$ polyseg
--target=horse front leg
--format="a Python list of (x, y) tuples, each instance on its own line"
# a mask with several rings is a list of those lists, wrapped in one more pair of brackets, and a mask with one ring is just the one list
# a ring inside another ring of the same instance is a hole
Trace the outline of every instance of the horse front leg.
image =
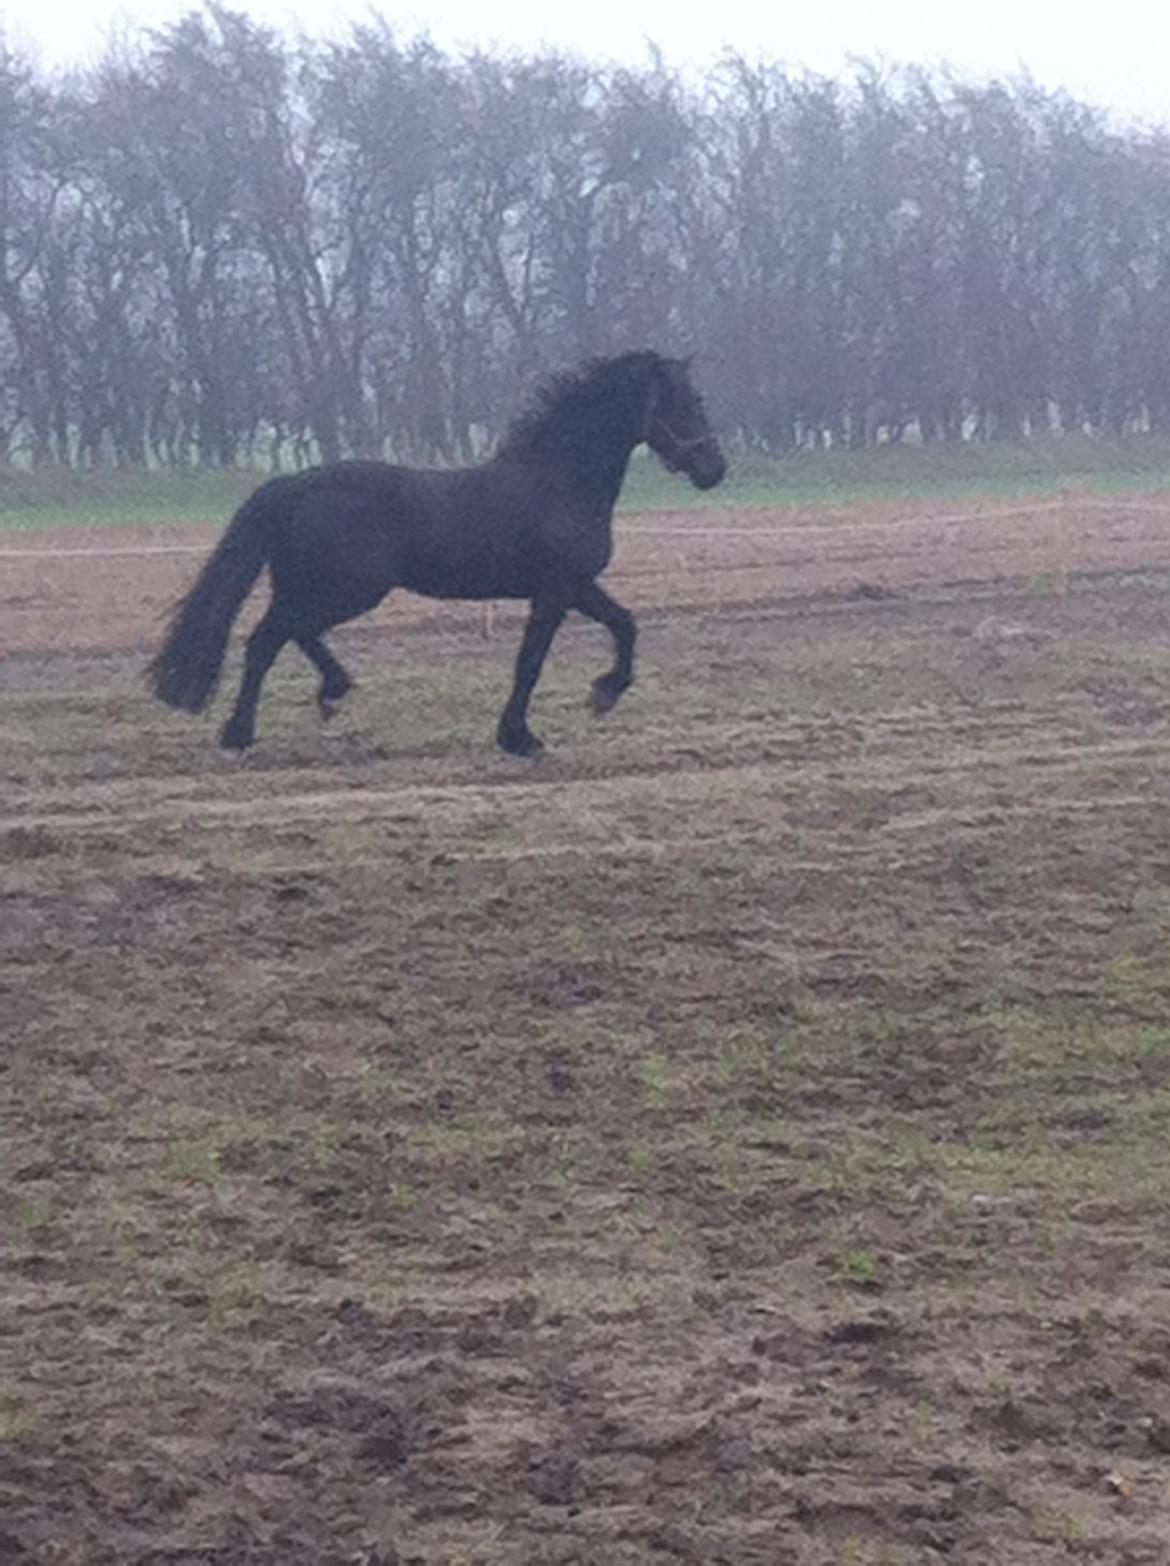
[(606, 626), (613, 636), (615, 645), (615, 663), (611, 670), (594, 681), (591, 691), (590, 702), (593, 712), (600, 717), (612, 709), (621, 695), (633, 682), (633, 660), (636, 637), (636, 625), (632, 614), (608, 595), (596, 582), (590, 582), (580, 587), (574, 600), (575, 607), (588, 617)]
[(498, 743), (506, 751), (514, 755), (530, 757), (539, 754), (544, 746), (527, 726), (527, 710), (532, 692), (536, 684), (552, 641), (567, 612), (565, 601), (560, 598), (533, 599), (529, 617), (517, 658), (512, 692), (500, 718), (497, 730)]

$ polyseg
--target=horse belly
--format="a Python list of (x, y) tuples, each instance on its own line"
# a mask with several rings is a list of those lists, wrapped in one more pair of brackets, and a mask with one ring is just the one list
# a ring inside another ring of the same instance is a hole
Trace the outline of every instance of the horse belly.
[(411, 546), (404, 551), (402, 585), (409, 590), (432, 598), (480, 600), (499, 598), (530, 598), (538, 587), (542, 573), (531, 551), (486, 536), (452, 546), (451, 540), (412, 539)]

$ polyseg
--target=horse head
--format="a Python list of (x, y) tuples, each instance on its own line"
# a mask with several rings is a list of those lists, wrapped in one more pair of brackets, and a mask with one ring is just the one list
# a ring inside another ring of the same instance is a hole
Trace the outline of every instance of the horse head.
[(656, 358), (642, 437), (670, 472), (684, 472), (697, 488), (704, 490), (714, 487), (725, 477), (727, 464), (707, 417), (701, 396), (691, 383), (689, 360)]

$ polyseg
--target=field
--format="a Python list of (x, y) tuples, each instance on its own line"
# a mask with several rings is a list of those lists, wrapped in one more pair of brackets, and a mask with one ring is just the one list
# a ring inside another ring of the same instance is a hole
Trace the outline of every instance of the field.
[(906, 499), (656, 515), (624, 522), (614, 588), (641, 608), (640, 681), (603, 725), (585, 713), (587, 683), (609, 660), (604, 635), (581, 624), (562, 633), (532, 709), (549, 755), (532, 765), (498, 756), (490, 741), (515, 646), (515, 620), (399, 605), (334, 638), (359, 681), (345, 714), (320, 727), (308, 667), (283, 659), (261, 707), (261, 745), (241, 764), (216, 751), (213, 721), (182, 719), (146, 699), (141, 652), (194, 555), (78, 559), (72, 549), (206, 544), (207, 528), (8, 531), (0, 574), (0, 1234), (0, 1561), (39, 1563), (466, 1563), (916, 1566), (923, 1562), (1164, 1564), (1170, 1551), (1170, 776), (1170, 494), (1115, 497), (1092, 485), (1058, 509), (1017, 514), (1002, 498)]

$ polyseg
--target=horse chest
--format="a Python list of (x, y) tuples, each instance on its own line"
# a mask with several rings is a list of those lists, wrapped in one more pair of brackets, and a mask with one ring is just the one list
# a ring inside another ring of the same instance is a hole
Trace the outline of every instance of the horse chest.
[(587, 518), (567, 512), (552, 515), (541, 530), (542, 543), (551, 562), (557, 562), (577, 575), (593, 578), (601, 573), (609, 563), (613, 550), (612, 513), (607, 513)]

